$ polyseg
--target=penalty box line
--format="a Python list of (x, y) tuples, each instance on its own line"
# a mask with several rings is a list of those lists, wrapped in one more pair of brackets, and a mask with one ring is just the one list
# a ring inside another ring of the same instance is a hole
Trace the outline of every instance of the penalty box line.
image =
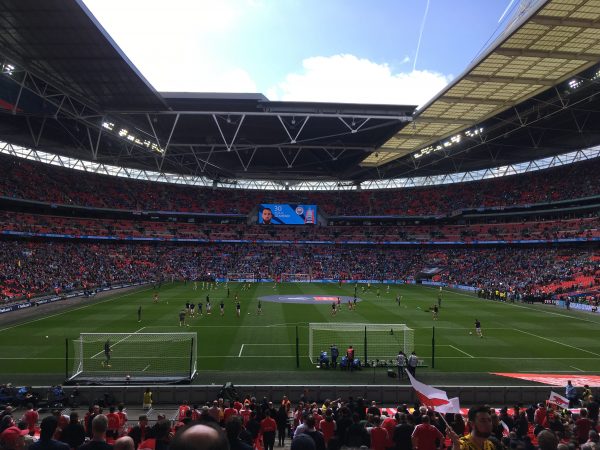
[(514, 330), (531, 336), (557, 344), (574, 349), (579, 351), (597, 356), (600, 356), (600, 354), (591, 351), (562, 342), (555, 340), (542, 336), (537, 335), (533, 333), (522, 330), (515, 328), (514, 329)]
[[(118, 344), (129, 338), (138, 333), (146, 328), (147, 327), (143, 327), (132, 333), (126, 336), (120, 340), (110, 346), (111, 351), (117, 344)], [(104, 353), (104, 350), (101, 351), (91, 356), (90, 359), (93, 359), (100, 355)]]
[[(467, 356), (465, 357), (474, 358), (474, 359), (478, 357), (476, 357), (468, 353), (453, 345), (447, 344), (436, 344), (435, 346), (436, 348), (441, 347), (448, 347), (453, 349), (460, 353), (461, 353)], [(430, 345), (428, 344), (415, 344), (415, 347), (430, 347)], [(464, 358), (462, 357), (444, 357), (447, 358)], [(435, 357), (438, 358), (445, 358), (443, 357)]]
[[(291, 344), (279, 343), (281, 344), (273, 343), (248, 343), (246, 344), (241, 344), (240, 350), (237, 357), (239, 358), (244, 357), (248, 358), (249, 357), (264, 357), (262, 356), (242, 356), (243, 350), (245, 346), (287, 346), (291, 347), (295, 346), (295, 344)], [(295, 357), (295, 355), (293, 356), (267, 356), (270, 357)], [(299, 344), (299, 346), (303, 346), (307, 348), (308, 344)]]

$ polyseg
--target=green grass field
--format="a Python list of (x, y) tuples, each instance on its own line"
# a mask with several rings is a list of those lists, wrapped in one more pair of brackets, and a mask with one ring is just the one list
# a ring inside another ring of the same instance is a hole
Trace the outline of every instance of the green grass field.
[[(241, 291), (241, 284), (231, 283), (229, 299), (223, 284), (216, 290), (192, 290), (192, 284), (175, 283), (162, 285), (159, 304), (153, 304), (151, 286), (124, 293), (116, 293), (92, 303), (27, 319), (20, 323), (0, 325), (0, 381), (16, 381), (15, 377), (51, 382), (65, 378), (65, 338), (74, 339), (82, 332), (165, 332), (194, 331), (198, 336), (199, 382), (214, 380), (220, 382), (220, 375), (251, 383), (322, 382), (328, 376), (332, 383), (350, 383), (356, 381), (347, 374), (318, 371), (308, 358), (308, 322), (405, 323), (415, 330), (415, 351), (430, 367), (418, 370), (423, 377), (432, 374), (472, 373), (474, 377), (492, 372), (600, 373), (600, 341), (598, 337), (600, 317), (576, 311), (567, 311), (543, 305), (507, 304), (483, 300), (463, 293), (444, 290), (439, 320), (434, 322), (427, 309), (437, 300), (437, 289), (418, 286), (393, 286), (389, 294), (382, 286), (380, 299), (376, 295), (376, 286), (366, 293), (359, 292), (360, 301), (356, 311), (349, 311), (345, 304), (336, 316), (331, 316), (331, 302), (315, 305), (262, 302), (263, 315), (256, 315), (257, 297), (276, 294), (300, 295), (305, 294), (353, 296), (354, 285), (287, 283), (274, 290), (272, 284), (253, 284), (249, 290)], [(213, 315), (188, 319), (190, 327), (183, 329), (178, 326), (178, 313), (187, 300), (204, 299), (208, 293), (213, 304)], [(384, 381), (384, 375), (372, 373), (366, 369), (361, 382)], [(483, 340), (471, 333), (476, 317), (481, 321), (484, 334)], [(432, 325), (435, 325), (435, 368), (431, 367)], [(296, 368), (295, 345), (297, 327), (299, 332), (300, 369)], [(234, 297), (237, 292), (242, 304), (241, 318), (236, 317)], [(218, 303), (225, 297), (225, 315), (220, 317)], [(137, 320), (138, 305), (143, 307), (141, 324)], [(403, 298), (400, 306), (394, 301), (398, 292)], [(286, 380), (279, 378), (285, 372)]]

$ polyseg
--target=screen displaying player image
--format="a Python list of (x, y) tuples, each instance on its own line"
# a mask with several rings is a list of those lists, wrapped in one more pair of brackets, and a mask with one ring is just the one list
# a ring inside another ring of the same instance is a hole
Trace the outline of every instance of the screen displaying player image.
[(270, 208), (264, 207), (261, 214), (262, 223), (265, 224), (271, 224), (273, 216), (272, 210)]
[(276, 225), (285, 224), (283, 225), (317, 224), (317, 205), (285, 204), (261, 204), (258, 208), (258, 223), (269, 225), (271, 224)]

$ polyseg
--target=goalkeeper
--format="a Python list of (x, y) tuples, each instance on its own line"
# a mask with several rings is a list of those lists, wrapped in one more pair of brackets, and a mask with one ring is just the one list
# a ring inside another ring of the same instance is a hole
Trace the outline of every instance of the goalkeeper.
[(102, 366), (111, 367), (110, 362), (110, 355), (111, 351), (110, 342), (108, 339), (104, 344), (104, 349), (105, 361), (102, 362)]

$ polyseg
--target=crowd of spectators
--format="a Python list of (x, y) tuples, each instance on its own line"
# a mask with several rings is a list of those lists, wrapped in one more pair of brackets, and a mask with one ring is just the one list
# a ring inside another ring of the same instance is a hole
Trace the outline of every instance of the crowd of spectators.
[(573, 199), (600, 195), (598, 176), (600, 172), (600, 159), (537, 172), (482, 181), (429, 187), (367, 191), (308, 192), (217, 189), (138, 181), (87, 173), (83, 177), (81, 172), (29, 161), (0, 154), (0, 196), (69, 205), (151, 211), (171, 211), (249, 215), (260, 203), (288, 203), (317, 204), (325, 214), (336, 216), (363, 215), (401, 215), (416, 216), (447, 215), (460, 209), (498, 208)]
[(600, 284), (600, 254), (598, 249), (524, 248), (507, 247), (493, 248), (398, 248), (383, 246), (216, 244), (196, 245), (105, 243), (81, 241), (50, 241), (0, 240), (0, 294), (5, 300), (122, 282), (146, 281), (175, 278), (181, 280), (201, 279), (207, 276), (225, 278), (232, 274), (251, 274), (257, 278), (277, 278), (284, 274), (304, 273), (311, 279), (372, 280), (414, 280), (426, 268), (439, 268), (438, 281), (484, 288), (493, 287), (524, 295), (543, 291), (542, 286), (574, 279), (585, 274), (595, 286)]
[(11, 231), (44, 234), (56, 234), (80, 236), (98, 236), (120, 238), (198, 239), (213, 241), (231, 240), (302, 241), (333, 241), (337, 242), (352, 241), (387, 242), (393, 241), (414, 242), (465, 242), (480, 241), (549, 240), (576, 238), (590, 239), (600, 237), (600, 217), (596, 216), (550, 220), (517, 221), (509, 223), (440, 224), (433, 223), (399, 226), (338, 226), (316, 227), (282, 226), (265, 227), (260, 225), (232, 224), (216, 224), (97, 218), (79, 218), (0, 211), (0, 231)]
[(160, 411), (153, 422), (144, 413), (135, 419), (129, 417), (123, 404), (106, 403), (91, 405), (85, 414), (72, 409), (67, 416), (57, 409), (42, 419), (32, 404), (27, 405), (24, 412), (7, 405), (0, 413), (0, 450), (46, 449), (121, 450), (268, 450), (289, 445), (292, 450), (336, 450), (350, 448), (378, 450), (441, 450), (445, 449), (466, 450), (481, 447), (473, 447), (473, 438), (479, 438), (482, 449), (495, 450), (598, 450), (598, 403), (590, 393), (574, 409), (559, 409), (543, 404), (525, 406), (520, 404), (497, 409), (481, 405), (461, 412), (442, 414), (419, 404), (388, 408), (362, 398), (313, 400), (307, 390), (295, 405), (285, 396), (274, 401), (265, 397), (259, 401), (254, 396), (218, 398), (203, 405), (182, 403), (170, 417)]

